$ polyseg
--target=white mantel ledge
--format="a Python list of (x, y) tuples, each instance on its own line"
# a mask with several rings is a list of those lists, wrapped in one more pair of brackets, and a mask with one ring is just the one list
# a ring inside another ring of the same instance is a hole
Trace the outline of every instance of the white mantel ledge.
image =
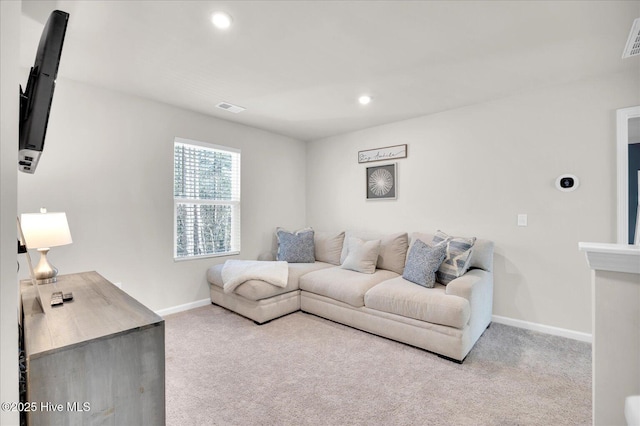
[(640, 246), (636, 245), (629, 245), (605, 243), (596, 243), (580, 242), (578, 246), (580, 251), (584, 251), (590, 268), (596, 270), (600, 270), (629, 273), (640, 274)]

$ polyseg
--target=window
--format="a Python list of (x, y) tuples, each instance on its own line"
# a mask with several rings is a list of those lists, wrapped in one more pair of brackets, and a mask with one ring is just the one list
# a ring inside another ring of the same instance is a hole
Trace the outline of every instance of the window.
[(178, 260), (209, 256), (229, 255), (240, 253), (240, 150), (176, 138), (174, 144), (174, 258)]

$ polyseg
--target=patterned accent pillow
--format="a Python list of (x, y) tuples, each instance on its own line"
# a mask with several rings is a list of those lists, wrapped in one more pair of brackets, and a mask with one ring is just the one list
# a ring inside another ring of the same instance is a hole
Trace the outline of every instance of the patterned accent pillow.
[(371, 274), (375, 273), (381, 240), (364, 241), (358, 238), (350, 237), (348, 240), (348, 254), (341, 266), (341, 268), (363, 273)]
[(432, 241), (432, 244), (437, 244), (443, 241), (447, 241), (447, 247), (446, 256), (436, 274), (436, 280), (442, 284), (446, 285), (454, 279), (459, 277), (465, 274), (469, 268), (473, 247), (477, 237), (466, 238), (458, 237), (452, 237), (443, 232), (438, 229)]
[(430, 246), (419, 239), (414, 242), (410, 250), (404, 270), (403, 278), (419, 285), (429, 288), (435, 287), (436, 272), (445, 258), (447, 249), (447, 244), (446, 240), (439, 243), (434, 246)]
[(315, 263), (314, 238), (314, 231), (310, 228), (302, 229), (292, 233), (278, 227), (276, 233), (278, 242), (277, 261), (286, 261), (290, 263)]

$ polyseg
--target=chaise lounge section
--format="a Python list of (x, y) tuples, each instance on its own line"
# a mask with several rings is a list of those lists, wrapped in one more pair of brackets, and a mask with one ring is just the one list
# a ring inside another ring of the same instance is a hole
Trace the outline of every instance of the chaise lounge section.
[[(384, 337), (430, 351), (457, 362), (462, 362), (491, 322), (493, 293), (493, 242), (482, 239), (462, 239), (472, 246), (462, 255), (454, 253), (456, 239), (436, 233), (412, 233), (410, 241), (407, 233), (381, 235), (349, 232), (315, 234), (315, 262), (288, 263), (288, 279), (285, 287), (278, 287), (261, 280), (247, 280), (231, 293), (224, 291), (222, 272), (224, 265), (217, 265), (208, 269), (207, 278), (210, 284), (212, 302), (251, 319), (260, 324), (299, 310)], [(447, 279), (438, 272), (438, 279), (447, 283), (434, 282), (432, 289), (406, 279), (405, 266), (414, 262), (409, 255), (416, 244), (416, 253), (421, 241), (430, 244), (429, 248), (437, 247), (438, 242), (447, 245), (447, 256), (453, 262), (464, 263), (460, 276)], [(367, 245), (373, 247), (377, 244), (378, 249), (365, 254)]]
[(282, 288), (273, 285), (261, 280), (250, 280), (243, 283), (232, 293), (225, 293), (222, 277), (222, 270), (224, 265), (216, 265), (207, 270), (207, 279), (210, 284), (210, 295), (212, 303), (223, 307), (251, 319), (258, 324), (262, 324), (277, 318), (300, 310), (300, 302), (299, 279), (302, 275), (321, 269), (333, 267), (334, 265), (323, 262), (315, 262), (313, 263), (288, 263), (288, 269), (289, 273), (286, 287)]

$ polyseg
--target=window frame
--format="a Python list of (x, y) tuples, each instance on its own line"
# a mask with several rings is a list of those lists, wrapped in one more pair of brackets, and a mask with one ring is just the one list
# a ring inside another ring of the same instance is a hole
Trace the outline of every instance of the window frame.
[[(240, 254), (241, 244), (241, 150), (237, 148), (220, 145), (178, 137), (175, 137), (172, 145), (173, 149), (173, 176), (172, 180), (173, 206), (173, 256), (174, 262), (178, 262), (208, 258), (231, 256)], [(208, 200), (180, 197), (175, 196), (175, 163), (176, 157), (175, 152), (176, 144), (190, 145), (207, 149), (216, 150), (238, 155), (237, 166), (237, 181), (238, 185), (237, 192), (237, 200)], [(232, 214), (231, 239), (237, 242), (237, 246), (231, 250), (226, 252), (183, 256), (178, 256), (178, 204), (223, 205), (230, 205), (234, 211)], [(234, 235), (234, 230), (238, 234)]]

